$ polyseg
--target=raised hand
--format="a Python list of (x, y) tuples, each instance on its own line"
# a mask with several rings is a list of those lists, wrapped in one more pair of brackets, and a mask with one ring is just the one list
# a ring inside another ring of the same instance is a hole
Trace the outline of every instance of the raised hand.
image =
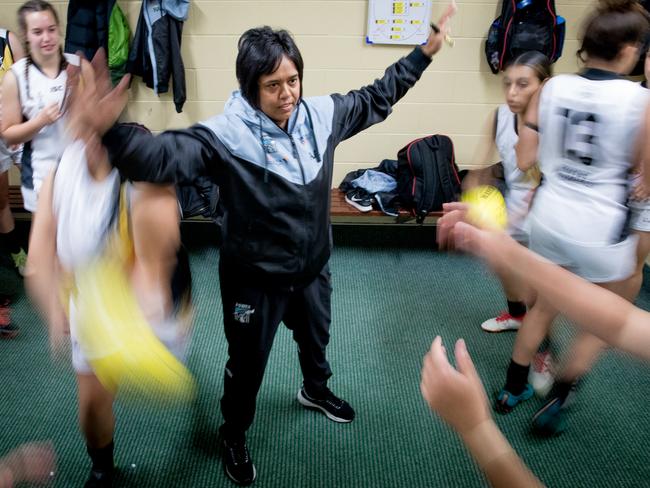
[(455, 348), (456, 370), (449, 362), (440, 335), (434, 341), (429, 352), (424, 357), (420, 387), (422, 395), (432, 410), (461, 435), (466, 434), (483, 422), (491, 417), (485, 390), (467, 350), (464, 340), (460, 338), (456, 343)]
[(101, 137), (118, 119), (128, 101), (128, 87), (130, 80), (130, 75), (126, 75), (116, 87), (112, 87), (105, 54), (103, 49), (99, 49), (91, 64), (82, 58), (80, 67), (71, 67), (68, 71), (70, 86), (70, 91), (68, 107), (69, 115), (68, 125), (73, 137), (87, 139), (92, 132)]
[(449, 32), (448, 20), (456, 13), (457, 7), (454, 0), (447, 7), (437, 23), (433, 25), (428, 39), (425, 45), (421, 46), (422, 51), (426, 56), (431, 57), (437, 53), (441, 48), (444, 41)]

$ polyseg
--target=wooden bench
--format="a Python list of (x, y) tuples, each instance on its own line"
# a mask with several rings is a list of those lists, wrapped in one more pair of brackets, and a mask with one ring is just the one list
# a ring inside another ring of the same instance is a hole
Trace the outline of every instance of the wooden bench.
[[(415, 219), (410, 212), (404, 211), (400, 211), (399, 217), (394, 217), (386, 215), (380, 211), (374, 210), (367, 212), (362, 212), (357, 209), (346, 202), (344, 193), (335, 188), (331, 190), (331, 222), (335, 225), (399, 225), (418, 225)], [(442, 212), (431, 212), (425, 219), (422, 226), (435, 226), (438, 219), (442, 216)]]
[[(344, 193), (335, 188), (331, 190), (331, 222), (335, 225), (400, 225), (404, 224), (413, 225), (417, 225), (415, 220), (409, 212), (401, 211), (399, 217), (393, 217), (386, 215), (379, 211), (375, 210), (364, 213), (360, 211), (346, 202)], [(12, 185), (9, 188), (9, 199), (10, 207), (16, 219), (23, 220), (29, 220), (32, 214), (24, 209), (20, 187)], [(438, 218), (442, 216), (442, 212), (433, 212), (428, 215), (422, 225), (427, 226), (436, 225)], [(209, 222), (209, 219), (197, 218), (192, 218), (191, 221), (204, 221)]]
[(15, 219), (20, 220), (31, 220), (31, 213), (24, 209), (23, 199), (21, 194), (20, 187), (15, 185), (9, 185), (9, 205)]

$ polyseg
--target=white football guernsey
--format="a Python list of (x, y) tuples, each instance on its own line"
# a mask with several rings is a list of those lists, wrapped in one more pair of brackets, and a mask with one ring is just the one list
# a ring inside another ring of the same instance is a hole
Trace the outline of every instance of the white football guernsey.
[[(21, 163), (21, 189), (23, 196), (25, 209), (32, 212), (36, 210), (38, 194), (43, 181), (53, 168), (57, 165), (63, 151), (68, 143), (65, 132), (65, 116), (54, 123), (44, 127), (34, 136), (32, 140), (25, 143)], [(48, 78), (35, 64), (30, 63), (26, 71), (27, 57), (15, 62), (11, 69), (17, 79), (21, 107), (25, 119), (30, 120), (37, 116), (44, 108), (53, 103), (62, 106), (65, 102), (67, 74), (63, 69), (56, 78)], [(79, 65), (79, 59), (77, 55), (63, 54), (69, 64)]]
[(559, 75), (548, 81), (541, 92), (539, 115), (539, 163), (543, 178), (535, 197), (531, 215), (537, 222), (567, 241), (598, 246), (613, 245), (623, 239), (627, 221), (628, 174), (634, 163), (634, 152), (648, 104), (649, 92), (637, 84), (605, 71), (591, 69), (580, 75)]

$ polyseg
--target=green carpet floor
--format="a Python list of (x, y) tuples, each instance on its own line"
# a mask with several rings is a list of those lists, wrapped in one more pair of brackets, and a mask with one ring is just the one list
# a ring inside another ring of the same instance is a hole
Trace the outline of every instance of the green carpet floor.
[[(420, 360), (437, 333), (450, 346), (457, 337), (464, 337), (490, 395), (501, 386), (515, 334), (482, 334), (478, 324), (500, 310), (504, 302), (496, 280), (479, 262), (466, 257), (438, 253), (422, 248), (360, 247), (341, 237), (331, 259), (334, 286), (332, 338), (328, 352), (334, 375), (329, 385), (356, 408), (358, 418), (347, 426), (333, 423), (316, 413), (303, 410), (294, 398), (302, 380), (293, 341), (285, 327), (279, 330), (258, 401), (257, 419), (249, 433), (249, 446), (259, 473), (256, 487), (484, 487), (484, 480), (453, 433), (430, 413), (419, 393)], [(218, 254), (212, 247), (192, 246), (191, 253), (197, 319), (188, 362), (200, 384), (199, 400), (192, 406), (170, 408), (117, 404), (116, 459), (121, 471), (116, 486), (149, 487), (210, 487), (233, 486), (225, 477), (216, 451), (216, 430), (220, 422), (221, 377), (226, 358), (217, 273)], [(550, 487), (627, 487), (650, 486), (648, 455), (650, 369), (634, 360), (612, 351), (601, 360), (582, 388), (571, 416), (569, 430), (557, 439), (541, 440), (529, 435), (529, 419), (541, 402), (533, 398), (510, 415), (497, 417), (498, 424), (532, 470)], [(25, 296), (20, 281), (4, 270), (0, 272), (0, 284), (18, 290), (13, 317), (22, 330), (18, 338), (0, 342), (0, 412), (0, 455), (20, 443), (38, 439), (53, 439), (60, 460), (53, 485), (59, 487), (81, 487), (88, 471), (83, 440), (77, 429), (74, 375), (68, 361), (53, 361), (48, 354), (46, 330)], [(562, 320), (553, 337), (561, 349), (571, 337), (571, 328)], [(644, 289), (638, 305), (649, 309), (650, 294)]]

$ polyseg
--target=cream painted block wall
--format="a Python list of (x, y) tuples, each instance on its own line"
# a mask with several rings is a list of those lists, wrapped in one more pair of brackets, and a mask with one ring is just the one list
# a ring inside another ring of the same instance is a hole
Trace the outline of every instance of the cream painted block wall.
[[(372, 82), (390, 64), (410, 51), (410, 47), (365, 45), (367, 0), (192, 0), (189, 18), (185, 25), (182, 50), (186, 71), (188, 100), (182, 114), (176, 114), (169, 94), (157, 97), (138, 80), (132, 89), (130, 105), (123, 119), (142, 122), (155, 131), (186, 126), (220, 112), (231, 91), (237, 88), (234, 69), (237, 38), (248, 28), (265, 24), (285, 28), (294, 34), (305, 61), (304, 91), (307, 96), (347, 91)], [(459, 11), (452, 24), (455, 48), (443, 48), (418, 83), (397, 106), (388, 120), (341, 144), (336, 154), (334, 182), (335, 187), (347, 172), (358, 168), (374, 166), (382, 159), (394, 157), (399, 149), (410, 140), (426, 134), (441, 133), (449, 135), (455, 143), (457, 161), (461, 167), (469, 167), (487, 119), (502, 99), (499, 77), (490, 72), (483, 53), (485, 36), (490, 23), (498, 14), (501, 3), (493, 0), (457, 0)], [(563, 56), (555, 66), (555, 73), (577, 70), (575, 54), (579, 27), (593, 1), (587, 0), (556, 0), (558, 13), (567, 19), (567, 35)], [(0, 0), (0, 24), (16, 31), (15, 13), (21, 2)], [(134, 30), (141, 4), (139, 0), (119, 0)], [(53, 0), (64, 24), (68, 2)], [(446, 3), (434, 2), (434, 19), (440, 14)], [(15, 172), (11, 183), (19, 183)]]

